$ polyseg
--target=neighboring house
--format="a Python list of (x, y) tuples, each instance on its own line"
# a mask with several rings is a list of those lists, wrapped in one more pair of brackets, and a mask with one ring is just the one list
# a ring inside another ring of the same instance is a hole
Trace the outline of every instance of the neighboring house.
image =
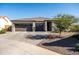
[(4, 16), (0, 16), (0, 30), (3, 29), (7, 30), (12, 24), (12, 23), (8, 17)]
[(15, 28), (12, 30), (17, 31), (53, 31), (55, 29), (52, 28), (53, 24), (52, 20), (51, 22), (49, 18), (37, 17), (35, 18), (25, 18), (14, 20), (12, 20), (12, 21), (14, 25), (13, 27)]

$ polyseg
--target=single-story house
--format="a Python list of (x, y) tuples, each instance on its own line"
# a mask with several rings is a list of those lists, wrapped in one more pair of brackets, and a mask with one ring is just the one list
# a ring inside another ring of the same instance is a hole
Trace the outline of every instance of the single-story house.
[(52, 25), (53, 27), (54, 23), (52, 21), (51, 22), (49, 18), (37, 17), (35, 18), (24, 18), (15, 20), (11, 20), (13, 24), (12, 29), (14, 31), (53, 31)]
[(8, 17), (4, 16), (0, 16), (0, 30), (4, 29), (7, 30), (12, 24), (12, 23)]

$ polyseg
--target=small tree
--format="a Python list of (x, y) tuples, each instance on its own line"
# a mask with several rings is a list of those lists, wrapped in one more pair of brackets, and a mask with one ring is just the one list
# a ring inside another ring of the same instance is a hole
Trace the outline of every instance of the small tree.
[(64, 31), (68, 30), (69, 26), (71, 26), (72, 22), (73, 24), (74, 22), (75, 17), (74, 16), (66, 15), (59, 15), (53, 19), (52, 20), (57, 28), (59, 32), (60, 36), (61, 34), (61, 32)]

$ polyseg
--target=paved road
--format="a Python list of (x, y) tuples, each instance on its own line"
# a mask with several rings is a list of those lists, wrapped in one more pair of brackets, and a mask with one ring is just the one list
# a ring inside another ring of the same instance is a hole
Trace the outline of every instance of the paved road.
[[(19, 35), (19, 33), (6, 33), (8, 34), (4, 34), (0, 35), (0, 54), (3, 55), (3, 54), (8, 55), (61, 55), (57, 53), (43, 48), (36, 46), (27, 42), (19, 41), (14, 39), (14, 38), (18, 39), (18, 37), (16, 37), (16, 34)], [(22, 39), (24, 38), (19, 38)]]

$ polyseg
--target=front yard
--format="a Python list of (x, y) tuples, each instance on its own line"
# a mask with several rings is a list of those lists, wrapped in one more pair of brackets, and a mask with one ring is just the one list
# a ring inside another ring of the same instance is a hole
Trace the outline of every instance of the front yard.
[[(79, 43), (79, 40), (78, 40), (75, 38), (71, 36), (74, 34), (76, 33), (68, 32), (62, 33), (63, 38), (58, 38), (48, 39), (42, 38), (44, 39), (40, 38), (42, 39), (36, 39), (32, 38), (34, 39), (28, 38), (28, 35), (46, 35), (51, 33), (47, 32), (19, 32), (11, 33), (13, 32), (9, 32), (5, 34), (1, 34), (0, 37), (0, 38), (4, 38), (10, 40), (16, 40), (20, 42), (23, 42), (32, 44), (37, 46), (42, 47), (49, 50), (54, 51), (61, 54), (66, 55), (79, 55), (79, 52), (78, 52), (73, 49), (76, 43)], [(54, 35), (59, 33), (52, 33)]]

